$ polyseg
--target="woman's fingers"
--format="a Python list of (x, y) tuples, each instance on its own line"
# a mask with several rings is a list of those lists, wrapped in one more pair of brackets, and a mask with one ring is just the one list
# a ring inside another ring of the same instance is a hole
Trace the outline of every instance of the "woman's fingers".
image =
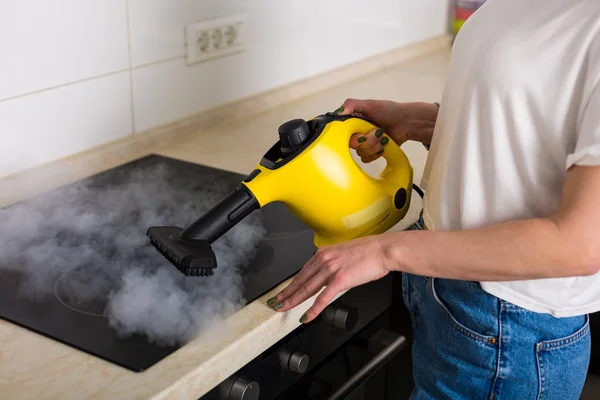
[(363, 162), (370, 162), (381, 156), (389, 142), (389, 138), (385, 136), (382, 128), (375, 128), (364, 134), (356, 133), (351, 138), (350, 143), (350, 147), (356, 150), (357, 154), (361, 158)]
[(340, 286), (334, 281), (325, 288), (322, 293), (318, 295), (313, 304), (300, 319), (300, 323), (306, 323), (311, 321), (319, 315), (333, 300), (338, 293), (342, 290)]
[(313, 256), (301, 270), (287, 287), (274, 297), (266, 301), (271, 308), (272, 306), (275, 310), (279, 310), (283, 306), (283, 302), (290, 297), (319, 271), (315, 266), (315, 259)]
[(334, 114), (343, 115), (348, 115), (352, 114), (364, 118), (369, 119), (373, 116), (378, 114), (382, 111), (384, 103), (383, 101), (368, 99), (361, 100), (359, 99), (347, 98), (344, 102), (339, 108), (334, 111)]
[(366, 135), (362, 133), (356, 133), (351, 136), (349, 145), (350, 147), (351, 148), (356, 150), (360, 148), (364, 148), (367, 143), (366, 144), (366, 139), (368, 135)]
[(309, 280), (304, 282), (301, 286), (297, 288), (293, 294), (281, 301), (282, 306), (277, 309), (281, 312), (284, 312), (302, 303), (317, 293), (326, 285), (329, 278), (325, 271), (321, 270), (310, 278)]
[(376, 160), (383, 155), (383, 151), (381, 151), (378, 153), (363, 157), (361, 157), (361, 161), (366, 164), (370, 163)]
[(307, 263), (300, 273), (293, 279), (289, 286), (275, 297), (267, 301), (268, 305), (276, 311), (284, 312), (302, 303), (320, 291), (325, 285), (329, 285), (334, 279), (336, 275), (337, 269), (335, 260), (337, 259), (336, 255), (327, 252), (321, 248), (315, 254)]
[(373, 154), (382, 149), (389, 139), (387, 140), (383, 135), (385, 131), (381, 128), (373, 128), (365, 134), (360, 133), (356, 133), (351, 137), (350, 144), (351, 147), (357, 150), (357, 153), (361, 153), (365, 155)]

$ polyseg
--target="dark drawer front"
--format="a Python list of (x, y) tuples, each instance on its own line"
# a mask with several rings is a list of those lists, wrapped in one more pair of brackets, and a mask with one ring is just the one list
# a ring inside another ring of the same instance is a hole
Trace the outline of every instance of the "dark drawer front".
[[(392, 296), (392, 277), (388, 276), (382, 279), (351, 289), (328, 307), (319, 318), (305, 326), (301, 326), (235, 373), (231, 377), (204, 396), (202, 400), (224, 399), (239, 400), (272, 399), (284, 391), (322, 362), (391, 306)], [(258, 398), (252, 395), (258, 389), (259, 394)]]

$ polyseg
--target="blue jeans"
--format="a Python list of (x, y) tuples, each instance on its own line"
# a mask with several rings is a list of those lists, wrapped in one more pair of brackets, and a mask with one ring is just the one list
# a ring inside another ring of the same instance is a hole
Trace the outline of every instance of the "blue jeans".
[[(410, 399), (414, 400), (427, 399), (441, 400), (445, 399), (564, 400), (579, 399), (586, 378), (590, 357), (591, 345), (588, 315), (565, 318), (556, 318), (550, 315), (529, 311), (484, 292), (477, 282), (432, 278), (403, 273), (403, 297), (412, 319), (414, 336), (413, 347), (413, 372), (415, 387)], [(424, 229), (421, 220), (409, 229)]]

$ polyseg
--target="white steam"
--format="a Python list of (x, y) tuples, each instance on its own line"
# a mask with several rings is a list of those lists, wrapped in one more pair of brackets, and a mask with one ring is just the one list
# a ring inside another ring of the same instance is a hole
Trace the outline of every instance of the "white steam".
[(14, 205), (0, 210), (0, 269), (23, 272), (26, 277), (20, 291), (29, 298), (40, 301), (56, 294), (63, 303), (75, 309), (105, 317), (119, 335), (144, 334), (152, 341), (162, 345), (174, 345), (187, 341), (209, 324), (215, 323), (229, 316), (244, 305), (242, 271), (256, 251), (259, 242), (266, 232), (259, 218), (259, 211), (254, 212), (212, 245), (219, 263), (214, 276), (206, 278), (188, 278), (181, 274), (150, 245), (145, 233), (148, 227), (156, 225), (186, 226), (217, 203), (231, 189), (216, 182), (190, 177), (183, 177), (166, 167), (160, 166), (133, 172), (124, 172), (110, 186), (100, 187), (104, 176), (58, 190), (34, 200)]

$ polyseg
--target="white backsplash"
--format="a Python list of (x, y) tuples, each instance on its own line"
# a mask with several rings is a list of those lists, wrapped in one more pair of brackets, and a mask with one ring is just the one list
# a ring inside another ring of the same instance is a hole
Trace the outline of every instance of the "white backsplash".
[[(50, 88), (100, 76), (129, 68), (129, 61), (127, 35), (127, 9), (124, 0), (20, 0), (16, 1), (0, 0), (0, 48), (2, 52), (0, 66), (0, 100), (15, 97)], [(39, 110), (29, 110), (31, 117), (35, 118)]]
[[(0, 77), (0, 177), (59, 158), (220, 105), (328, 71), (377, 54), (446, 33), (448, 0), (314, 0), (296, 1), (264, 0), (26, 0), (17, 1), (0, 0), (0, 46), (3, 50)], [(184, 26), (189, 23), (235, 14), (245, 14), (248, 18), (244, 28), (248, 45), (243, 53), (188, 67), (184, 58)]]
[(132, 125), (131, 117), (129, 75), (127, 71), (115, 74), (5, 101), (0, 103), (0, 171), (4, 174), (18, 171), (22, 169), (71, 154), (83, 151), (91, 147), (103, 144), (130, 134)]

